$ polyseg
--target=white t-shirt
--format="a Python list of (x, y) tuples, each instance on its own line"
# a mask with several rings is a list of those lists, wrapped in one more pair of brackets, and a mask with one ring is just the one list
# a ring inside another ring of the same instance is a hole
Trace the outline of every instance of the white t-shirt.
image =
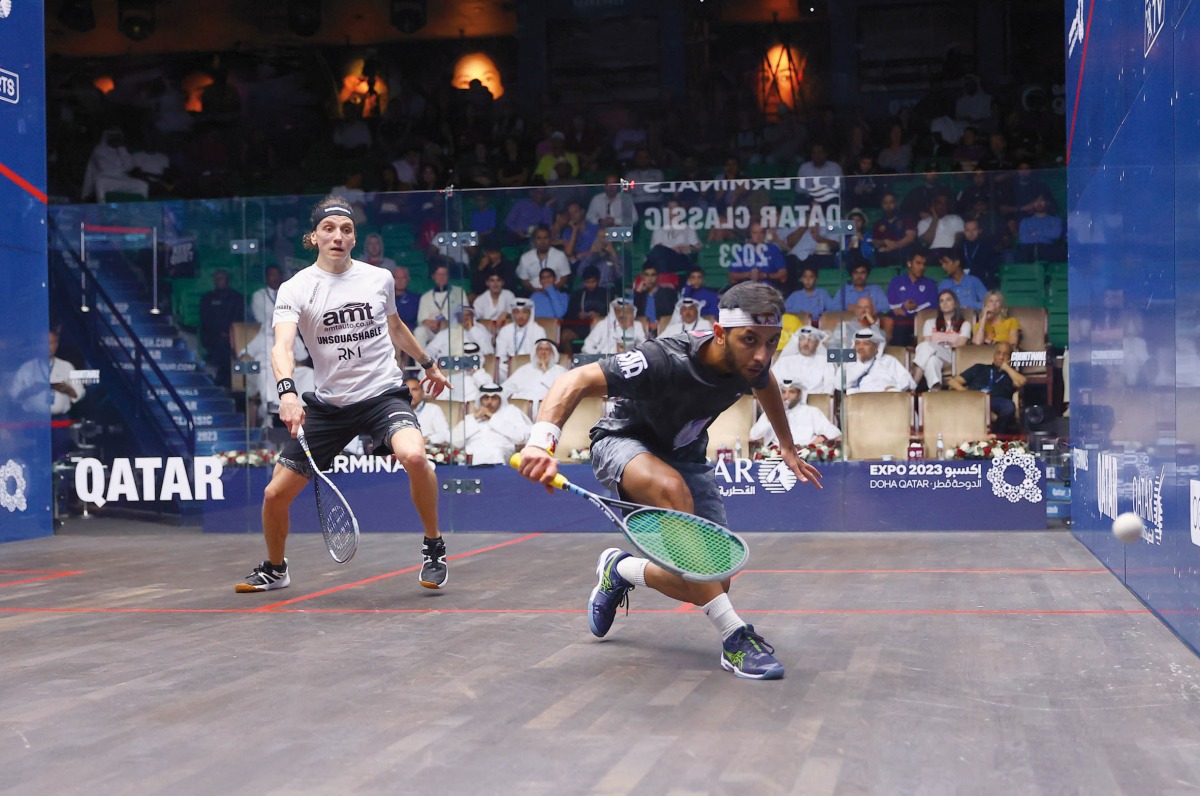
[(516, 270), (517, 278), (530, 282), (536, 286), (539, 282), (540, 271), (544, 268), (551, 268), (559, 278), (570, 276), (571, 272), (570, 264), (566, 256), (561, 250), (551, 247), (547, 252), (544, 260), (539, 257), (536, 249), (531, 249), (522, 254)]
[(274, 310), (274, 325), (287, 322), (295, 323), (313, 359), (317, 396), (336, 406), (344, 406), (376, 397), (389, 390), (403, 386), (405, 376), (395, 361), (395, 350), (388, 330), (388, 317), (397, 314), (392, 275), (386, 271), (354, 259), (346, 273), (334, 274), (323, 270), (314, 264), (300, 271), (280, 287)]
[[(935, 236), (929, 246), (930, 249), (941, 249), (952, 248), (957, 241), (957, 235), (964, 232), (964, 220), (956, 214), (948, 214), (940, 218)], [(932, 219), (927, 217), (920, 220), (917, 229), (918, 235), (923, 235), (930, 227)]]
[(476, 320), (496, 320), (510, 313), (515, 296), (513, 292), (507, 289), (502, 289), (497, 299), (493, 301), (493, 296), (490, 291), (482, 293), (476, 297), (473, 303)]

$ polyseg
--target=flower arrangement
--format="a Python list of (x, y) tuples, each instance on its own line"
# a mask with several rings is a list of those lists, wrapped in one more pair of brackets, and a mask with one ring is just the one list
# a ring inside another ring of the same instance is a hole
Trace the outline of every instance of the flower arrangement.
[[(828, 462), (840, 459), (841, 451), (840, 440), (798, 445), (795, 450), (802, 461)], [(756, 461), (781, 458), (781, 452), (777, 443), (760, 447), (754, 454), (752, 458)]]
[(463, 449), (458, 448), (454, 448), (448, 445), (440, 445), (426, 444), (426, 456), (429, 461), (435, 465), (470, 464), (470, 458)]
[(586, 447), (584, 448), (580, 448), (572, 449), (569, 454), (569, 457), (572, 462), (579, 462), (577, 463), (589, 462), (591, 458), (590, 447)]
[(237, 450), (218, 452), (214, 454), (222, 463), (223, 467), (271, 467), (276, 463), (278, 452), (271, 449), (264, 448), (249, 450)]
[(952, 459), (985, 459), (998, 458), (1009, 452), (1022, 453), (1030, 453), (1028, 446), (1023, 440), (1004, 441), (991, 437), (983, 440), (969, 441), (960, 444), (952, 453)]

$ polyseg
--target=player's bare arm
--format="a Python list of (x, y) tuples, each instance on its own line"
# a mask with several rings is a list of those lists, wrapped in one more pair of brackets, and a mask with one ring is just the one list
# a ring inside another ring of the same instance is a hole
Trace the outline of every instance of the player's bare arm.
[(436, 361), (429, 357), (403, 321), (396, 315), (388, 316), (389, 334), (396, 349), (409, 355), (425, 369), (425, 377), (422, 382), (422, 387), (431, 399), (439, 396), (444, 389), (451, 388), (449, 380), (440, 370)]
[(520, 473), (531, 480), (545, 484), (548, 491), (554, 491), (549, 483), (557, 474), (557, 463), (552, 449), (556, 444), (563, 425), (584, 397), (601, 396), (607, 393), (607, 381), (599, 364), (592, 363), (574, 369), (556, 379), (545, 399), (541, 403), (536, 422), (531, 430), (529, 441), (523, 450)]
[[(294, 347), (298, 325), (293, 322), (282, 322), (274, 325), (275, 336), (270, 356), (273, 370), (277, 384), (285, 380), (292, 381), (295, 368), (295, 358)], [(279, 419), (287, 426), (292, 437), (296, 437), (304, 422), (305, 416), (304, 406), (295, 390), (293, 381), (293, 391), (280, 393)]]

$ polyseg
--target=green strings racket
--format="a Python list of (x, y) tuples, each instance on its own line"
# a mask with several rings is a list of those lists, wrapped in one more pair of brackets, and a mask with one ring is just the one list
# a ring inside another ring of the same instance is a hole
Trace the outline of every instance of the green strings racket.
[[(748, 546), (741, 537), (718, 524), (698, 516), (670, 509), (651, 507), (598, 495), (572, 483), (560, 473), (551, 481), (551, 486), (584, 497), (604, 513), (645, 557), (667, 570), (691, 581), (708, 582), (725, 580), (744, 568), (749, 558)], [(510, 465), (519, 469), (521, 454), (516, 452), (510, 459)], [(623, 519), (616, 511), (627, 512)]]

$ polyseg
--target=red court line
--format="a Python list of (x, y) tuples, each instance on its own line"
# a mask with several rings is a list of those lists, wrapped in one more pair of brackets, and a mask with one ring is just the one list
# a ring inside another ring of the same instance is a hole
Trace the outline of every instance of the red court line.
[(35, 575), (36, 577), (25, 578), (17, 580), (0, 582), (0, 587), (4, 587), (22, 584), (44, 581), (81, 574), (85, 571), (36, 570), (0, 570), (0, 575)]
[[(310, 594), (287, 600), (277, 602), (251, 609), (256, 612), (263, 612), (272, 611), (281, 607), (316, 598), (344, 590), (366, 585), (378, 581), (420, 570), (420, 564), (351, 583), (333, 587)], [(454, 561), (459, 559), (477, 555), (520, 543), (544, 535), (540, 533), (533, 533), (497, 544), (447, 557), (447, 561)]]
[(151, 228), (139, 227), (111, 226), (102, 225), (84, 224), (84, 228), (86, 232), (106, 233), (117, 234), (150, 234)]
[(1093, 15), (1095, 0), (1091, 0), (1089, 8), (1082, 46), (1080, 69), (1072, 115), (1069, 135), (1066, 144), (1065, 163), (1069, 166), (1081, 91), (1086, 65), (1087, 54), (1090, 37), (1090, 29)]
[[(1149, 609), (1136, 609), (740, 609), (738, 614), (781, 615), (905, 615), (930, 616), (967, 615), (990, 616), (1110, 616), (1152, 614)], [(584, 609), (571, 608), (551, 609), (524, 608), (520, 609), (497, 608), (493, 609), (399, 608), (391, 609), (329, 608), (318, 609), (274, 610), (273, 614), (494, 614), (527, 615), (549, 614), (580, 615), (587, 613)], [(261, 609), (237, 608), (200, 609), (196, 608), (94, 608), (80, 607), (12, 608), (0, 607), (0, 613), (123, 614), (251, 614), (260, 613)], [(635, 609), (630, 614), (675, 614), (678, 609)], [(1182, 611), (1171, 611), (1166, 613), (1197, 613)]]
[(47, 195), (16, 172), (4, 164), (0, 162), (0, 174), (6, 177), (19, 187), (44, 204), (47, 203)]
[(1110, 572), (1104, 568), (995, 568), (991, 569), (971, 568), (924, 569), (916, 568), (912, 569), (748, 569), (739, 574), (759, 573), (766, 574), (1097, 574)]

